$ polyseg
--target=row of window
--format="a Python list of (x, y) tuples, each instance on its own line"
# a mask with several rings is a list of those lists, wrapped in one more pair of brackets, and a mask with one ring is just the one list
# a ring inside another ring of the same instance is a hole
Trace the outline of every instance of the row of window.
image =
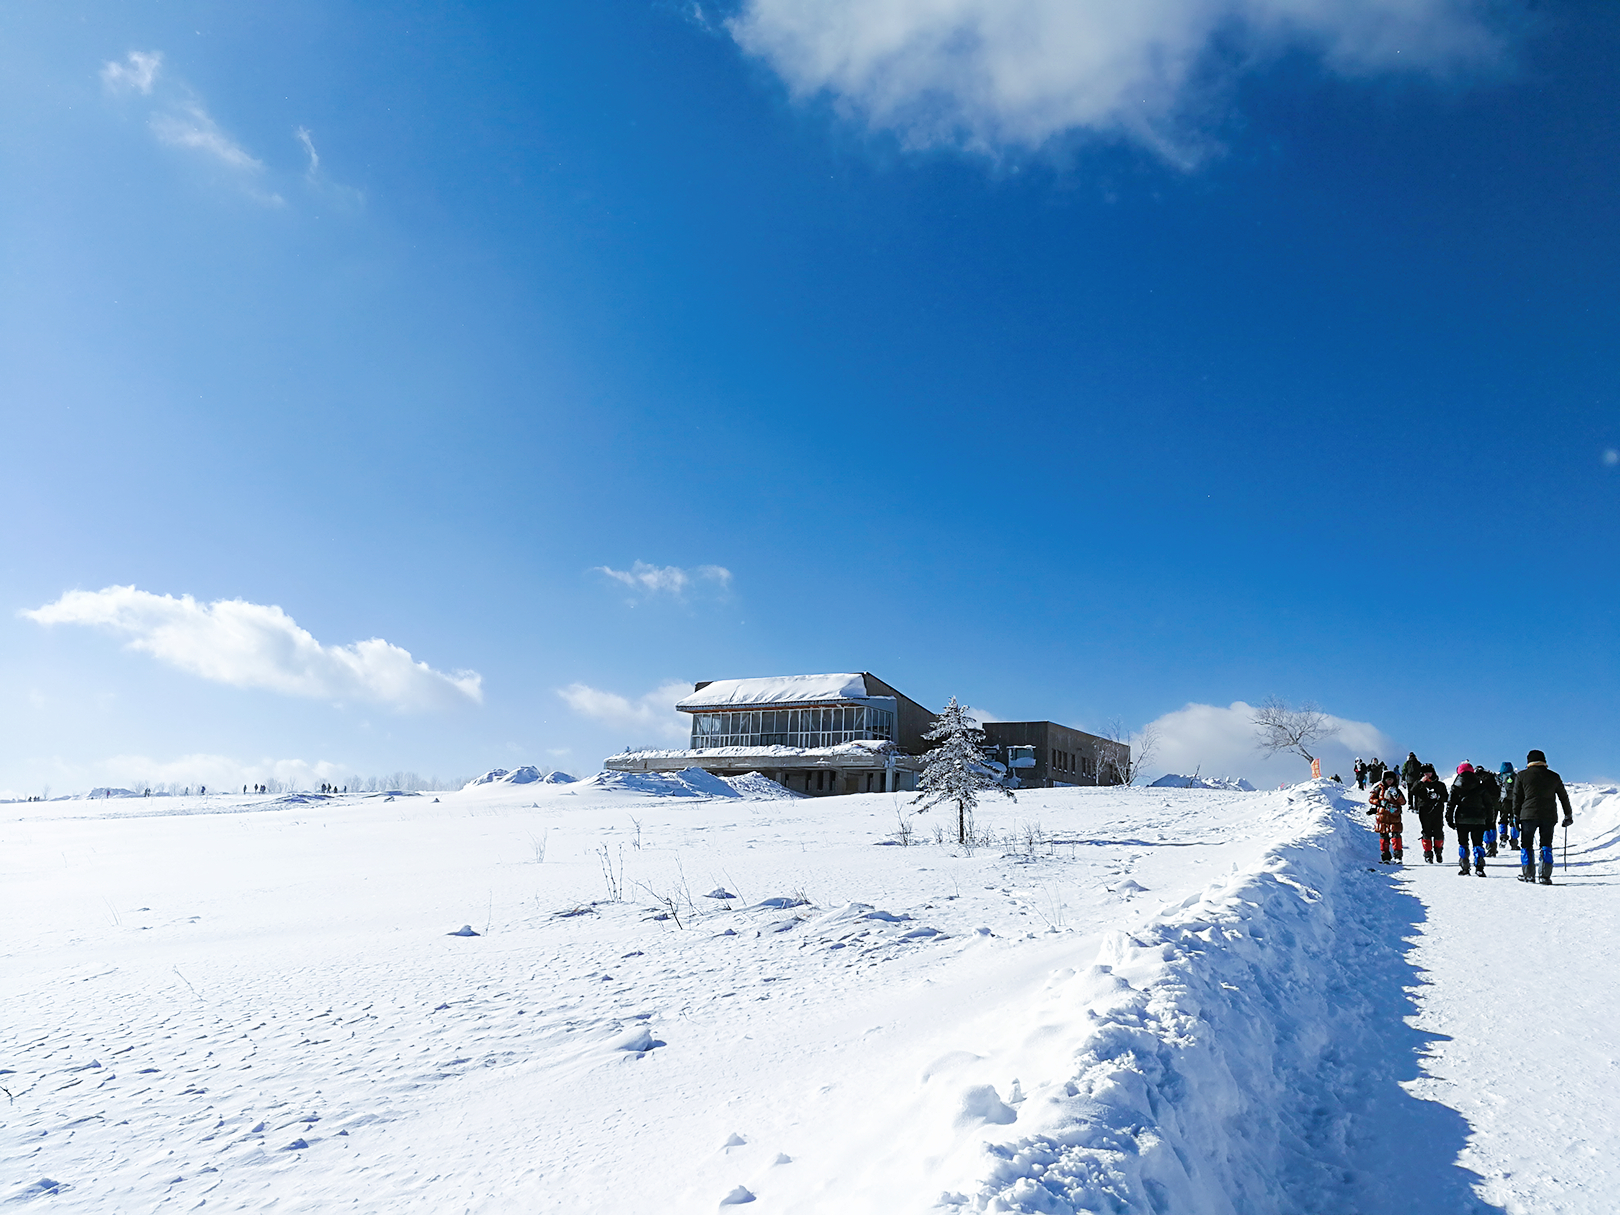
[(691, 747), (696, 750), (722, 747), (769, 746), (776, 745), (803, 748), (827, 747), (858, 740), (895, 740), (895, 714), (891, 711), (868, 706), (836, 706), (821, 708), (766, 710), (694, 714)]
[(1052, 748), (1050, 765), (1054, 770), (1094, 777), (1096, 776), (1096, 765), (1094, 760), (1089, 757), (1068, 752), (1064, 750)]

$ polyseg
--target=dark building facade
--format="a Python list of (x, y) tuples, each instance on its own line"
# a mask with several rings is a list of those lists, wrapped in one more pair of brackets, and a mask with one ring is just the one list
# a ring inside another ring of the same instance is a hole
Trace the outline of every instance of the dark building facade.
[(1021, 787), (1049, 788), (1053, 787), (1109, 785), (1122, 783), (1124, 766), (1129, 763), (1129, 748), (1122, 744), (1048, 721), (984, 722), (983, 727), (992, 758), (1007, 764), (1012, 747), (1033, 748), (1034, 766), (1027, 768), (1015, 768)]

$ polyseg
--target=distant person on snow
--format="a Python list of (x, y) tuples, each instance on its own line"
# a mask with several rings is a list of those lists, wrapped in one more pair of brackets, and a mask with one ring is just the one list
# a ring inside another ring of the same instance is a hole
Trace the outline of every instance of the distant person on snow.
[(1446, 813), (1446, 824), (1457, 831), (1460, 864), (1459, 875), (1469, 876), (1469, 850), (1472, 845), (1475, 875), (1486, 877), (1484, 837), (1487, 824), (1494, 824), (1494, 809), (1488, 806), (1478, 772), (1466, 761), (1458, 766), (1456, 779), (1451, 786)]
[(1369, 795), (1368, 814), (1375, 815), (1375, 827), (1380, 837), (1381, 849), (1380, 863), (1403, 863), (1402, 810), (1405, 800), (1397, 782), (1397, 774), (1392, 770), (1385, 773)]
[(1426, 863), (1443, 863), (1444, 833), (1444, 819), (1448, 793), (1446, 786), (1438, 780), (1433, 765), (1424, 764), (1420, 779), (1412, 789), (1410, 801), (1419, 815), (1423, 856)]
[(1353, 773), (1355, 777), (1358, 789), (1365, 789), (1368, 770), (1368, 766), (1357, 756), (1354, 762)]
[[(1548, 767), (1544, 752), (1532, 749), (1527, 755), (1527, 766), (1516, 774), (1513, 797), (1514, 811), (1521, 834), (1521, 881), (1550, 885), (1553, 862), (1552, 840), (1557, 819), (1557, 808), (1561, 804), (1563, 811), (1563, 825), (1567, 828), (1573, 821), (1571, 802), (1560, 776)], [(1532, 874), (1532, 852), (1538, 833), (1540, 837), (1539, 875)]]
[(1423, 765), (1418, 759), (1414, 752), (1409, 751), (1408, 755), (1401, 767), (1401, 777), (1409, 803), (1412, 796), (1412, 790), (1421, 778)]
[(1519, 830), (1513, 807), (1513, 793), (1516, 780), (1516, 774), (1510, 761), (1504, 761), (1500, 766), (1498, 778), (1502, 791), (1498, 832), (1499, 844), (1505, 844), (1514, 849), (1519, 848)]
[(1483, 833), (1486, 857), (1493, 858), (1498, 855), (1496, 824), (1501, 807), (1501, 787), (1496, 774), (1481, 766), (1476, 770), (1490, 815)]
[(1381, 781), (1386, 769), (1382, 762), (1376, 756), (1369, 761), (1367, 774), (1369, 783), (1374, 789)]

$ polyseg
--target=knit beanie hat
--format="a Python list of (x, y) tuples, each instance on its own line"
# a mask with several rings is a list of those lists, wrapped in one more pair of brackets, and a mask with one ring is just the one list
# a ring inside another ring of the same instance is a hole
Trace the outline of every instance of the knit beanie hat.
[(1467, 762), (1459, 764), (1456, 770), (1459, 775), (1473, 771), (1472, 765)]
[(1539, 763), (1543, 764), (1547, 763), (1545, 754), (1540, 750), (1532, 749), (1527, 754), (1527, 763)]

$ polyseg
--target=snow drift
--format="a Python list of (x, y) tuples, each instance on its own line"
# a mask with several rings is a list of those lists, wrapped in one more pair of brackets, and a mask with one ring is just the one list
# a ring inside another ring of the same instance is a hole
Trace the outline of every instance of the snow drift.
[(1157, 788), (1209, 789), (1254, 792), (1256, 787), (1245, 779), (1217, 778), (1167, 773), (1151, 783), (1148, 787)]
[(1031, 1016), (1030, 1036), (1066, 1008), (1084, 1007), (1092, 1029), (1073, 1056), (1072, 1072), (1031, 1093), (1018, 1118), (1019, 1137), (986, 1146), (989, 1170), (976, 1193), (945, 1196), (957, 1209), (1075, 1214), (1098, 1211), (1173, 1211), (1181, 1215), (1257, 1215), (1355, 1207), (1344, 1180), (1359, 1173), (1356, 1118), (1378, 1094), (1379, 1069), (1368, 1062), (1390, 1058), (1392, 1016), (1397, 1027), (1410, 972), (1389, 929), (1396, 894), (1381, 875), (1368, 876), (1366, 830), (1359, 826), (1360, 807), (1329, 782), (1312, 782), (1291, 791), (1304, 823), (1296, 837), (1160, 916), (1145, 931), (1111, 934), (1091, 969), (1056, 976)]
[(471, 788), (482, 785), (501, 784), (517, 785), (534, 783), (553, 784), (571, 783), (576, 779), (566, 773), (558, 771), (544, 772), (532, 765), (525, 765), (510, 771), (498, 768), (491, 770), (468, 782), (463, 788)]

